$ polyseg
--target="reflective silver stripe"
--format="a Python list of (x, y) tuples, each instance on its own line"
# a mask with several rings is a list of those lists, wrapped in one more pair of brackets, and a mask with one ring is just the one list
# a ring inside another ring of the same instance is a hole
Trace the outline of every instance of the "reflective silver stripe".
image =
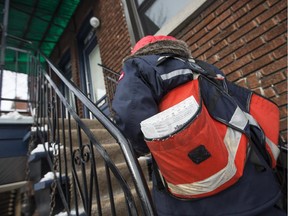
[(190, 196), (197, 195), (201, 195), (201, 194), (210, 192), (216, 189), (231, 179), (235, 174), (237, 170), (234, 162), (235, 158), (240, 142), (242, 134), (239, 132), (231, 128), (227, 128), (227, 131), (225, 135), (224, 142), (227, 148), (228, 152), (228, 162), (226, 166), (221, 170), (208, 178), (204, 179), (204, 180), (187, 184), (181, 184), (175, 185), (167, 182), (168, 186), (171, 190), (172, 193)]
[(234, 113), (229, 122), (232, 125), (242, 130), (244, 129), (248, 122), (248, 120), (245, 115), (243, 111), (237, 106), (237, 107)]
[(189, 69), (177, 69), (179, 70), (175, 70), (166, 74), (162, 74), (161, 77), (162, 80), (167, 80), (175, 77), (181, 75), (193, 74), (191, 70)]
[[(270, 148), (272, 153), (275, 160), (277, 160), (278, 157), (280, 153), (280, 150), (277, 145), (270, 140), (267, 136), (265, 136), (265, 140), (268, 145)], [(250, 125), (257, 126), (259, 128), (260, 128), (259, 124), (257, 122), (254, 118), (253, 116), (248, 113), (245, 113), (246, 117), (248, 118), (249, 122)]]
[(253, 116), (248, 113), (245, 112), (246, 117), (249, 121), (249, 124), (255, 126), (259, 127), (260, 128), (257, 122), (254, 118)]
[(272, 152), (274, 158), (276, 161), (280, 153), (280, 150), (276, 144), (271, 141), (268, 137), (265, 137), (266, 142), (270, 148)]

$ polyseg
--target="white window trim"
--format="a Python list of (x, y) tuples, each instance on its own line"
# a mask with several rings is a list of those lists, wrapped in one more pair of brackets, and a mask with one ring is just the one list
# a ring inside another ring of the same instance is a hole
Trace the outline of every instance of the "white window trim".
[(169, 35), (173, 32), (184, 22), (194, 13), (205, 3), (209, 1), (210, 0), (198, 0), (190, 3), (185, 9), (181, 11), (167, 22), (167, 23), (156, 32), (155, 35)]

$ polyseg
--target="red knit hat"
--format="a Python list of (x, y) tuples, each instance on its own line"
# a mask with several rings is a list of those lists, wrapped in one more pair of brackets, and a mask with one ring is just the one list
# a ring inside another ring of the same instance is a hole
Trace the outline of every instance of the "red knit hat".
[(172, 36), (156, 35), (158, 36), (147, 35), (149, 36), (146, 36), (139, 40), (135, 45), (131, 51), (131, 54), (133, 54), (139, 50), (140, 49), (148, 44), (153, 43), (157, 41), (164, 40), (175, 40), (177, 39)]

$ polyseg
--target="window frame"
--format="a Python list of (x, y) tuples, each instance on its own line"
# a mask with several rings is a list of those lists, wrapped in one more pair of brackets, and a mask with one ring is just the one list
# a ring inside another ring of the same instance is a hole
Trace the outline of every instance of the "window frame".
[[(125, 15), (132, 46), (141, 38), (145, 36), (145, 32), (141, 21), (139, 12), (144, 13), (156, 0), (146, 0), (138, 6), (135, 0), (122, 0)], [(187, 5), (187, 7), (172, 18), (163, 25), (154, 35), (176, 35), (177, 31), (190, 21), (196, 16), (206, 7), (210, 5), (214, 0), (198, 0), (192, 2)]]

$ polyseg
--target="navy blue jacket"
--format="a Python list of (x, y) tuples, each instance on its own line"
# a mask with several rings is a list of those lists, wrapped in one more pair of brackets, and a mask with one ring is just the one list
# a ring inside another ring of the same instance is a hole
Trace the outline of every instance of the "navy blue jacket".
[[(193, 71), (202, 70), (187, 60), (164, 57), (160, 55), (148, 55), (146, 56), (134, 57), (125, 61), (123, 69), (124, 73), (124, 77), (119, 81), (114, 98), (112, 106), (116, 114), (115, 119), (118, 126), (129, 140), (138, 156), (148, 153), (149, 151), (140, 128), (141, 121), (150, 117), (158, 112), (158, 104), (166, 93), (177, 86), (193, 79), (194, 76)], [(236, 184), (224, 191), (214, 196), (195, 200), (185, 201), (172, 197), (164, 191), (159, 191), (154, 178), (153, 198), (159, 215), (167, 216), (171, 215), (192, 216), (225, 216), (229, 215), (240, 216), (265, 215), (263, 212), (269, 212), (277, 201), (281, 193), (277, 182), (274, 175), (269, 166), (265, 166), (265, 171), (257, 171), (253, 163), (248, 159), (244, 172), (244, 177), (239, 180)], [(201, 67), (208, 67), (218, 75), (223, 73), (215, 67), (201, 61)], [(284, 215), (281, 213), (272, 213), (276, 215)]]
[[(176, 58), (171, 58), (159, 55), (149, 55), (145, 56), (131, 58), (126, 61), (123, 69), (124, 77), (119, 81), (113, 101), (112, 107), (115, 112), (115, 120), (120, 129), (126, 136), (132, 144), (133, 148), (138, 156), (148, 153), (149, 149), (144, 141), (143, 135), (140, 129), (140, 123), (141, 121), (150, 117), (158, 112), (158, 105), (160, 101), (166, 93), (177, 86), (193, 79), (192, 67), (190, 62)], [(221, 73), (216, 67), (206, 64), (218, 73)]]

